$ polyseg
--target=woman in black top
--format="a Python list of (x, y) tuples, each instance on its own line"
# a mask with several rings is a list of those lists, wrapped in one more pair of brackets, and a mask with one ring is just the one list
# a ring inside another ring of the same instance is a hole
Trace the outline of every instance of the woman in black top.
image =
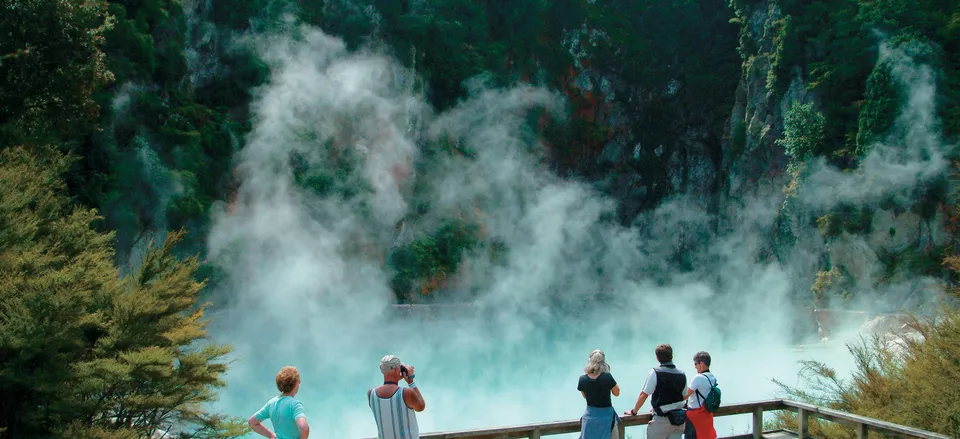
[(593, 350), (584, 369), (585, 374), (579, 378), (578, 388), (587, 403), (586, 411), (581, 419), (581, 432), (580, 439), (609, 439), (617, 437), (617, 424), (620, 420), (611, 404), (611, 395), (619, 397), (620, 391), (618, 384), (610, 373), (610, 366), (605, 361), (605, 356), (602, 350)]

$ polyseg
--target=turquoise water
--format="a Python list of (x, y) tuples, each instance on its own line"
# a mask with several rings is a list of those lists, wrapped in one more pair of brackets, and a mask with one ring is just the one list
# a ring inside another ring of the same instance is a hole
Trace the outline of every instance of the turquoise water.
[[(445, 431), (575, 419), (582, 413), (583, 401), (575, 387), (588, 353), (595, 348), (604, 349), (623, 394), (613, 402), (619, 413), (632, 408), (649, 368), (655, 365), (654, 348), (658, 342), (669, 342), (674, 346), (676, 364), (693, 378), (692, 355), (699, 350), (711, 351), (714, 361), (712, 369), (719, 378), (725, 404), (777, 397), (771, 378), (794, 384), (800, 359), (825, 359), (843, 371), (850, 363), (843, 345), (815, 345), (815, 349), (797, 349), (767, 336), (759, 326), (751, 336), (732, 342), (712, 339), (673, 325), (673, 337), (644, 338), (642, 322), (621, 317), (593, 326), (594, 332), (581, 332), (587, 322), (558, 323), (555, 328), (516, 326), (507, 328), (500, 322), (465, 318), (425, 322), (414, 319), (344, 327), (341, 331), (309, 332), (263, 342), (251, 336), (217, 337), (237, 344), (237, 360), (230, 369), (229, 385), (217, 406), (231, 414), (246, 417), (276, 393), (272, 376), (285, 364), (299, 367), (303, 382), (298, 397), (304, 402), (314, 438), (365, 438), (377, 435), (364, 393), (382, 380), (377, 367), (380, 356), (391, 352), (417, 368), (417, 380), (428, 405), (418, 416), (421, 432)], [(751, 417), (745, 416), (717, 418), (718, 433), (744, 432), (750, 429)], [(283, 333), (283, 322), (258, 327), (257, 332)], [(627, 329), (631, 336), (614, 336), (618, 329)], [(643, 428), (634, 429), (630, 435), (643, 438)]]

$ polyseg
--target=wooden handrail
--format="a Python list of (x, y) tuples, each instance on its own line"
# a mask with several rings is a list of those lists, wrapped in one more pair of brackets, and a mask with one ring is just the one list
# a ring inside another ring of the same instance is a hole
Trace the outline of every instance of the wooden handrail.
[(788, 400), (783, 400), (783, 404), (787, 409), (798, 413), (805, 412), (807, 416), (812, 415), (819, 418), (861, 429), (865, 427), (875, 431), (895, 434), (899, 436), (928, 439), (952, 439), (948, 436), (923, 430), (844, 412), (836, 410)]
[[(775, 399), (722, 405), (714, 416), (727, 416), (745, 414), (753, 414), (753, 439), (762, 438), (762, 413), (768, 411), (788, 410), (799, 413), (799, 436), (806, 437), (809, 432), (807, 425), (808, 417), (812, 416), (855, 427), (859, 438), (864, 439), (868, 430), (894, 434), (898, 436), (925, 439), (952, 439), (947, 436), (923, 430), (891, 423), (835, 410), (783, 399)], [(502, 439), (521, 438), (538, 439), (545, 436), (580, 432), (581, 424), (580, 419), (564, 421), (448, 432), (429, 433), (420, 435), (420, 439)], [(620, 438), (624, 439), (624, 428), (648, 424), (652, 418), (652, 414), (647, 413), (634, 416), (621, 416)]]

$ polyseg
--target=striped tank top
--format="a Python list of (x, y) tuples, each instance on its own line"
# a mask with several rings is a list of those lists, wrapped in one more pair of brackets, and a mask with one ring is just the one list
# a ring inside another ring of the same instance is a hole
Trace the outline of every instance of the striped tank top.
[(389, 398), (382, 398), (377, 395), (375, 389), (370, 392), (369, 404), (377, 424), (379, 439), (419, 439), (419, 431), (415, 411), (406, 406), (403, 397), (403, 389), (398, 387), (397, 391)]

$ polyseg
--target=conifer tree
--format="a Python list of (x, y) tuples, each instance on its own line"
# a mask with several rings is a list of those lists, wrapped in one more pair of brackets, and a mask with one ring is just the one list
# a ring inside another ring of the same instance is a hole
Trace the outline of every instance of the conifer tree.
[(81, 398), (85, 401), (84, 418), (95, 424), (117, 425), (137, 431), (144, 438), (159, 430), (170, 431), (181, 437), (227, 437), (239, 436), (245, 432), (243, 423), (204, 411), (203, 405), (216, 399), (215, 389), (224, 385), (220, 377), (228, 369), (223, 357), (231, 351), (229, 346), (213, 344), (198, 345), (206, 335), (204, 313), (205, 305), (197, 306), (197, 294), (204, 285), (194, 280), (194, 274), (199, 265), (196, 256), (182, 261), (173, 256), (174, 247), (182, 236), (182, 232), (171, 233), (162, 246), (149, 251), (140, 269), (123, 280), (120, 290), (104, 312), (106, 321), (103, 334), (94, 347), (91, 359), (77, 365), (76, 369)]
[(230, 347), (205, 343), (204, 307), (196, 305), (197, 293), (203, 286), (192, 278), (198, 264), (196, 258), (179, 261), (171, 254), (182, 233), (172, 233), (161, 247), (149, 251), (139, 271), (121, 279), (112, 263), (113, 233), (97, 233), (90, 224), (99, 218), (94, 210), (72, 207), (59, 177), (70, 161), (52, 149), (28, 151), (19, 147), (0, 150), (0, 425), (2, 437), (30, 438), (45, 437), (100, 438), (105, 439), (148, 438), (160, 431), (168, 432), (167, 437), (237, 437), (246, 430), (238, 420), (205, 411), (204, 404), (214, 401), (226, 366), (224, 359)]
[(51, 151), (41, 155), (28, 154), (22, 147), (0, 151), (0, 428), (7, 428), (6, 437), (37, 437), (46, 434), (46, 427), (71, 417), (68, 401), (64, 396), (64, 385), (72, 380), (71, 363), (82, 357), (92, 344), (90, 338), (102, 324), (102, 314), (90, 310), (109, 303), (120, 287), (111, 260), (111, 234), (98, 234), (88, 226), (97, 218), (95, 212), (83, 209), (72, 209), (60, 192), (64, 189), (56, 177), (67, 168), (67, 160)]

